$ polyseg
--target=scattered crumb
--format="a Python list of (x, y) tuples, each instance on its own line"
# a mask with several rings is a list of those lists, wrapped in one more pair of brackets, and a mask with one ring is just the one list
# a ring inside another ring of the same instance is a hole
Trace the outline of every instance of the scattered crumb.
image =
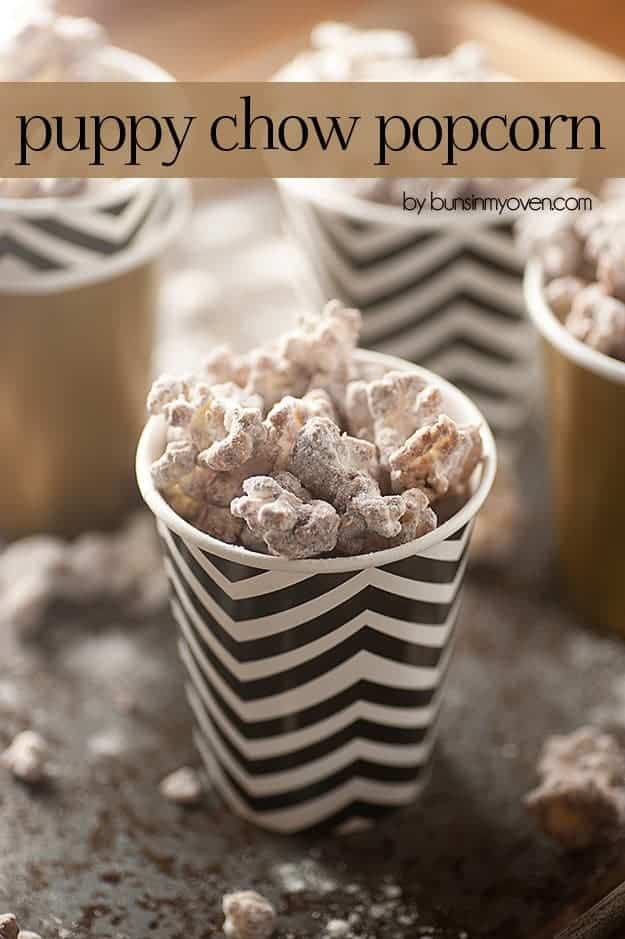
[(395, 899), (399, 899), (402, 895), (402, 890), (400, 886), (395, 884), (385, 884), (382, 889), (382, 891), (385, 897), (390, 900)]
[(123, 528), (113, 534), (87, 533), (71, 542), (47, 535), (35, 535), (12, 542), (0, 552), (0, 621), (13, 625), (25, 638), (37, 634), (54, 602), (61, 601), (78, 604), (105, 601), (117, 603), (130, 615), (147, 616), (161, 609), (167, 599), (167, 587), (156, 530), (150, 512), (140, 511), (131, 516)]
[(222, 907), (225, 918), (223, 930), (228, 939), (269, 939), (273, 934), (276, 924), (276, 914), (273, 905), (264, 897), (255, 891), (245, 890), (223, 895)]
[(614, 737), (592, 727), (584, 727), (567, 736), (555, 736), (548, 739), (544, 746), (538, 769), (541, 779), (540, 785), (526, 796), (525, 804), (542, 831), (569, 849), (585, 848), (610, 836), (625, 824), (625, 755)]
[(27, 930), (20, 930), (18, 935), (18, 939), (42, 939), (42, 937), (37, 933)]
[(331, 939), (342, 939), (348, 935), (350, 931), (350, 925), (347, 921), (339, 919), (333, 919), (327, 922), (326, 927), (325, 926), (327, 936)]
[(11, 772), (15, 778), (25, 783), (33, 785), (43, 782), (48, 776), (47, 758), (48, 754), (48, 745), (41, 735), (31, 730), (27, 730), (18, 734), (2, 755), (1, 759)]
[(160, 783), (159, 790), (164, 797), (170, 801), (183, 805), (195, 805), (201, 800), (203, 791), (202, 782), (197, 772), (192, 767), (184, 766), (164, 778)]
[(13, 913), (0, 914), (0, 939), (18, 939), (19, 930), (16, 918)]

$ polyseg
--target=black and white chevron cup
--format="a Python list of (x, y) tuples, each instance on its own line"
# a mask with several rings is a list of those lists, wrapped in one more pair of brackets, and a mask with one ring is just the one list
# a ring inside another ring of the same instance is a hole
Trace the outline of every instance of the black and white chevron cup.
[[(186, 180), (127, 178), (93, 181), (83, 194), (34, 198), (0, 198), (0, 293), (41, 294), (83, 287), (123, 274), (158, 256), (162, 249), (180, 229), (188, 215), (190, 187)], [(173, 77), (154, 63), (135, 54), (110, 46), (97, 55), (108, 81), (171, 82)]]
[(535, 345), (532, 331), (525, 317), (522, 285), (523, 263), (513, 237), (514, 213), (499, 217), (488, 213), (423, 213), (420, 217), (397, 206), (383, 205), (345, 194), (324, 180), (278, 179), (287, 229), (298, 244), (304, 259), (299, 278), (302, 297), (314, 307), (334, 297), (360, 309), (364, 318), (362, 345), (413, 361), (445, 377), (469, 394), (486, 416), (499, 442), (509, 446), (531, 411), (535, 381)]
[[(460, 421), (481, 422), (486, 460), (473, 479), (472, 493), (464, 507), (435, 531), (411, 543), (364, 556), (291, 561), (227, 545), (195, 529), (176, 514), (154, 488), (150, 474), (151, 463), (163, 452), (165, 431), (161, 418), (152, 418), (144, 430), (137, 453), (137, 475), (143, 497), (156, 516), (171, 587), (172, 610), (179, 629), (179, 650), (186, 673), (187, 693), (194, 717), (196, 743), (215, 787), (234, 812), (269, 830), (290, 833), (321, 827), (344, 831), (366, 826), (387, 813), (414, 801), (427, 779), (444, 684), (451, 656), (473, 520), (490, 490), (497, 460), (492, 434), (477, 408), (457, 389), (421, 368), (424, 378), (442, 388), (449, 414)], [(363, 356), (385, 361), (389, 368), (406, 368), (406, 362), (365, 352)]]

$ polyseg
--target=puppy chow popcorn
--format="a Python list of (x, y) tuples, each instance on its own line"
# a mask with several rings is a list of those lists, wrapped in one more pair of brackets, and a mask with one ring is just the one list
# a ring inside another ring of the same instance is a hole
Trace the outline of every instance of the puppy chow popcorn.
[[(538, 218), (527, 216), (519, 225), (520, 242), (526, 254), (540, 258), (545, 278), (545, 297), (554, 314), (576, 338), (603, 354), (625, 361), (625, 201), (621, 193), (611, 194), (608, 188), (606, 202), (591, 198), (592, 209), (546, 213)], [(590, 197), (588, 193), (575, 190), (563, 194)]]
[(244, 890), (223, 895), (222, 907), (225, 918), (223, 929), (226, 939), (270, 939), (275, 930), (276, 922), (276, 913), (272, 903), (256, 891)]
[(617, 832), (625, 823), (625, 755), (615, 738), (592, 727), (584, 727), (567, 736), (554, 736), (546, 741), (538, 767), (541, 784), (526, 796), (525, 804), (543, 832), (569, 849), (585, 848)]
[(19, 929), (16, 917), (11, 913), (0, 914), (0, 939), (18, 939)]
[(45, 781), (48, 776), (48, 745), (40, 734), (31, 730), (25, 730), (18, 734), (1, 756), (1, 761), (10, 771), (15, 778), (29, 785), (36, 785)]
[(148, 412), (165, 421), (166, 446), (152, 467), (153, 483), (175, 511), (200, 530), (229, 543), (291, 559), (367, 553), (409, 542), (433, 530), (438, 525), (437, 511), (446, 512), (445, 499), (461, 499), (482, 456), (481, 428), (459, 426), (446, 413), (442, 392), (412, 371), (389, 370), (377, 362), (366, 363), (354, 357), (361, 315), (332, 300), (318, 316), (306, 316), (298, 328), (260, 348), (239, 356), (221, 347), (212, 354), (199, 378), (164, 376), (156, 380), (148, 396)]
[[(245, 495), (233, 500), (231, 508), (232, 515), (243, 519), (254, 534), (263, 540), (272, 553), (293, 559), (319, 555), (330, 551), (335, 547), (339, 520), (337, 513), (332, 505), (321, 500), (313, 500), (295, 478), (293, 487), (298, 495), (272, 477), (258, 476), (246, 480), (243, 485)], [(286, 482), (286, 473), (282, 475), (282, 483)]]

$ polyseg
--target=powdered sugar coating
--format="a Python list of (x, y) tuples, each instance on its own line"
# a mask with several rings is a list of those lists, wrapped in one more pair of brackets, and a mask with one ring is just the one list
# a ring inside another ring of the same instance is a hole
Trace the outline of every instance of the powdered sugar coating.
[(615, 297), (608, 294), (605, 287), (600, 284), (592, 284), (577, 293), (572, 303), (571, 310), (565, 322), (566, 327), (574, 336), (600, 352), (625, 360), (625, 303)]
[(15, 778), (29, 785), (38, 785), (47, 779), (48, 773), (47, 763), (48, 759), (48, 745), (40, 734), (31, 730), (25, 730), (17, 735), (6, 750), (2, 753), (0, 758), (3, 764), (8, 768)]
[(391, 484), (394, 492), (408, 488), (422, 489), (433, 501), (442, 496), (460, 493), (466, 486), (482, 455), (481, 437), (478, 427), (459, 425), (446, 415), (442, 415), (433, 423), (418, 430), (397, 450), (390, 456)]
[(335, 549), (339, 518), (333, 506), (321, 500), (314, 500), (300, 487), (298, 496), (274, 479), (266, 476), (257, 476), (246, 480), (243, 485), (245, 495), (233, 501), (231, 509), (233, 515), (244, 520), (254, 535), (262, 538), (271, 553), (293, 559), (318, 556)]
[(546, 741), (538, 767), (542, 783), (526, 797), (525, 804), (543, 831), (569, 849), (584, 848), (617, 832), (625, 821), (625, 754), (615, 738), (592, 727), (584, 727), (567, 736), (554, 736)]
[[(282, 337), (241, 357), (222, 347), (213, 352), (200, 378), (164, 376), (155, 383), (148, 399), (149, 412), (162, 416), (168, 428), (164, 453), (152, 464), (153, 481), (175, 511), (198, 528), (226, 542), (295, 559), (338, 553), (359, 554), (407, 543), (436, 527), (437, 518), (429, 503), (462, 493), (483, 452), (479, 428), (458, 427), (444, 414), (441, 390), (425, 383), (416, 371), (386, 370), (379, 363), (355, 365), (354, 355), (361, 314), (332, 300), (318, 316), (308, 316)], [(436, 439), (417, 433), (435, 427)], [(209, 375), (224, 380), (210, 384)]]
[(575, 196), (585, 195), (591, 201), (592, 209), (546, 213), (539, 219), (526, 218), (519, 226), (521, 242), (527, 253), (541, 259), (546, 281), (545, 297), (554, 314), (576, 338), (603, 354), (625, 361), (625, 199), (617, 187), (610, 196), (610, 190), (605, 190), (606, 200), (602, 203), (579, 191), (572, 191)]
[(270, 939), (275, 930), (276, 922), (276, 913), (272, 904), (260, 894), (251, 890), (244, 890), (224, 895), (222, 903), (222, 907), (225, 918), (223, 929), (227, 939)]

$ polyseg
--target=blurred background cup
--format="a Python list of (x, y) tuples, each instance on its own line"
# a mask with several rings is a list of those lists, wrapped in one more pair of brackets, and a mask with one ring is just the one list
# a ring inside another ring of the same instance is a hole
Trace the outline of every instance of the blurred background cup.
[[(291, 561), (223, 543), (193, 527), (174, 512), (153, 485), (150, 469), (165, 447), (165, 426), (162, 418), (151, 418), (143, 432), (137, 454), (137, 476), (143, 497), (158, 520), (190, 703), (195, 717), (195, 740), (215, 787), (233, 811), (270, 830), (291, 833), (319, 826), (345, 829), (365, 826), (392, 810), (413, 802), (427, 779), (437, 727), (437, 719), (452, 650), (473, 522), (491, 488), (497, 459), (492, 434), (476, 407), (459, 390), (422, 369), (422, 379), (441, 388), (448, 414), (461, 423), (480, 423), (486, 457), (472, 480), (472, 492), (465, 504), (436, 530), (408, 544), (361, 556)], [(407, 368), (405, 361), (362, 352), (359, 359), (384, 363), (388, 369)]]
[(528, 265), (525, 277), (525, 293), (529, 314), (543, 340), (548, 406), (547, 442), (549, 451), (559, 564), (565, 587), (579, 613), (596, 626), (625, 634), (625, 438), (625, 363), (600, 353), (572, 336), (547, 305), (543, 288), (544, 281), (540, 262), (534, 261)]
[[(326, 180), (282, 179), (278, 181), (287, 227), (305, 257), (300, 284), (304, 299), (315, 307), (333, 296), (363, 311), (362, 345), (389, 354), (401, 356), (440, 374), (469, 394), (485, 415), (500, 445), (511, 454), (534, 403), (536, 350), (533, 332), (525, 317), (522, 282), (524, 262), (514, 238), (513, 226), (519, 212), (468, 212), (410, 213), (398, 205), (385, 205), (343, 192)], [(548, 194), (565, 187), (569, 180), (538, 181), (531, 193)]]
[[(0, 317), (3, 323), (0, 350), (0, 436), (4, 447), (0, 471), (0, 531), (11, 537), (44, 530), (70, 536), (86, 529), (115, 527), (137, 494), (132, 472), (133, 454), (144, 419), (145, 390), (150, 382), (159, 259), (190, 216), (190, 192), (188, 182), (180, 180), (125, 179), (95, 181), (81, 194), (64, 197), (0, 199)], [(109, 47), (102, 52), (117, 80), (168, 81), (172, 78), (149, 60)]]

